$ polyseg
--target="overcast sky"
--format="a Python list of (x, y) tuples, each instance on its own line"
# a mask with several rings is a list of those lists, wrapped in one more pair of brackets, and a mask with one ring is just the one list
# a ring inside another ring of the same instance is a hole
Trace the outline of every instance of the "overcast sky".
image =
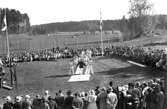
[[(101, 9), (103, 19), (118, 19), (122, 18), (123, 15), (127, 16), (129, 4), (129, 0), (0, 0), (0, 7), (3, 8), (10, 8), (16, 9), (22, 12), (23, 13), (28, 13), (29, 17), (30, 17), (30, 21), (32, 25), (39, 24), (55, 22), (73, 21), (90, 20), (95, 20), (100, 18), (100, 11)], [(167, 14), (167, 0), (147, 0), (150, 2), (154, 4), (154, 14)]]

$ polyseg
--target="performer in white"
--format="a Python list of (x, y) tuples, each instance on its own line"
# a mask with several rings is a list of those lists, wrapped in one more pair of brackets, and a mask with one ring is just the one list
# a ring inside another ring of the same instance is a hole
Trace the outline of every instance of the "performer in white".
[(70, 70), (69, 71), (69, 75), (74, 75), (75, 73), (75, 71), (74, 60), (73, 60), (69, 62)]
[(73, 61), (74, 62), (70, 62), (70, 70), (69, 74), (76, 75), (87, 75), (92, 74), (93, 75), (94, 74), (93, 67), (92, 53), (91, 50), (87, 50), (86, 52), (84, 51), (82, 51), (79, 57), (75, 57)]
[(85, 73), (87, 75), (92, 74), (93, 76), (94, 73), (93, 68), (93, 64), (92, 66), (93, 62), (92, 57), (92, 52), (89, 50), (87, 50), (85, 59), (86, 63), (86, 67), (84, 75)]
[(80, 56), (79, 56), (77, 65), (76, 66), (76, 70), (75, 74), (77, 74), (82, 75), (84, 71), (84, 69), (86, 65), (84, 61), (84, 57), (85, 53), (86, 52), (82, 51)]

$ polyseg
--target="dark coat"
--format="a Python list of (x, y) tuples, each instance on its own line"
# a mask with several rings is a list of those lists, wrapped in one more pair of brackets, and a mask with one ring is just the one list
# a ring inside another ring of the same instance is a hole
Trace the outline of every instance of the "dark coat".
[(61, 108), (63, 106), (65, 98), (63, 97), (65, 96), (57, 96), (59, 97), (55, 97), (55, 100), (59, 108), (60, 107)]
[(66, 97), (63, 105), (63, 109), (73, 109), (72, 105), (73, 99), (73, 97), (72, 96), (68, 96), (67, 99)]
[(3, 104), (3, 109), (13, 109), (13, 103), (7, 102)]
[(83, 107), (83, 100), (81, 98), (77, 97), (75, 99), (74, 97), (72, 104), (74, 109), (82, 109)]
[(58, 109), (57, 103), (55, 101), (51, 100), (48, 101), (48, 102), (50, 109)]
[(12, 109), (22, 109), (22, 102), (17, 102), (16, 103), (15, 102), (13, 106), (14, 108)]

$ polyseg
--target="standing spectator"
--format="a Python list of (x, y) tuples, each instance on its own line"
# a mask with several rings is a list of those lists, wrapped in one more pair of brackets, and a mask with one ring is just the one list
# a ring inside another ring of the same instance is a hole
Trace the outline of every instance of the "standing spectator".
[(79, 93), (78, 92), (74, 94), (73, 102), (72, 103), (73, 109), (82, 109), (83, 107), (83, 100), (79, 97)]
[(97, 96), (95, 94), (94, 90), (91, 90), (89, 95), (88, 98), (88, 103), (89, 101), (87, 109), (97, 109), (96, 100), (97, 100)]
[(17, 96), (15, 99), (15, 102), (13, 106), (13, 109), (22, 109), (22, 100), (21, 102), (22, 97), (21, 96)]
[(62, 91), (63, 90), (59, 90), (58, 94), (55, 98), (55, 100), (58, 106), (58, 109), (61, 109), (64, 103), (64, 99), (65, 99), (63, 94)]
[(148, 88), (147, 91), (146, 89), (143, 97), (144, 99), (143, 98), (143, 102), (144, 106), (143, 104), (143, 109), (152, 109), (153, 107), (153, 89), (152, 88)]
[(132, 105), (132, 106), (134, 109), (138, 109), (139, 107), (140, 100), (141, 94), (140, 90), (137, 88), (135, 88), (135, 84), (133, 83), (129, 83), (129, 90), (127, 91), (129, 95), (130, 94), (131, 95), (133, 100)]
[(51, 96), (48, 97), (48, 102), (50, 109), (58, 109), (57, 103), (51, 98)]
[(88, 103), (88, 93), (85, 93), (84, 91), (82, 99), (84, 104), (83, 105), (83, 109), (87, 109)]
[(163, 109), (164, 101), (164, 93), (160, 90), (160, 86), (158, 85), (155, 87), (155, 91), (154, 89), (156, 96), (155, 94), (156, 98), (155, 96), (155, 100), (154, 107), (155, 105), (154, 109)]
[(106, 105), (107, 107), (106, 98), (107, 100), (107, 95), (106, 88), (104, 86), (101, 90), (101, 91), (97, 98), (99, 104), (98, 105), (98, 109), (107, 109), (107, 108)]
[(49, 95), (50, 97), (49, 92), (47, 89), (44, 93), (44, 98), (47, 102), (48, 100)]
[(71, 90), (68, 90), (67, 92), (67, 96), (64, 101), (63, 108), (64, 109), (73, 109), (72, 105), (73, 99), (72, 93)]
[(22, 104), (22, 109), (31, 109), (32, 107), (30, 99), (30, 97), (31, 96), (27, 95), (26, 94), (25, 99)]
[(32, 105), (32, 109), (40, 109), (40, 104), (41, 102), (40, 95), (36, 95), (36, 97), (33, 101)]
[(106, 99), (107, 105), (107, 109), (115, 109), (117, 105), (118, 101), (117, 96), (116, 94), (112, 92), (113, 90), (114, 89), (110, 88), (107, 90), (107, 101)]
[(12, 97), (8, 96), (5, 98), (6, 102), (6, 103), (3, 104), (3, 109), (13, 109), (13, 104), (11, 100), (11, 98)]
[(50, 109), (49, 105), (46, 100), (45, 97), (42, 97), (40, 105), (40, 109)]

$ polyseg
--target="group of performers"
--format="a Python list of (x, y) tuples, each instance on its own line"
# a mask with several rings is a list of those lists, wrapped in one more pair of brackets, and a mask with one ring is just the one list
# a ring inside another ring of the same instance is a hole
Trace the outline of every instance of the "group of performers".
[(70, 60), (70, 69), (69, 74), (72, 75), (87, 75), (92, 74), (92, 75), (94, 74), (93, 67), (92, 52), (91, 50), (85, 50), (87, 51), (82, 51), (80, 55), (79, 56), (75, 56), (71, 62)]

